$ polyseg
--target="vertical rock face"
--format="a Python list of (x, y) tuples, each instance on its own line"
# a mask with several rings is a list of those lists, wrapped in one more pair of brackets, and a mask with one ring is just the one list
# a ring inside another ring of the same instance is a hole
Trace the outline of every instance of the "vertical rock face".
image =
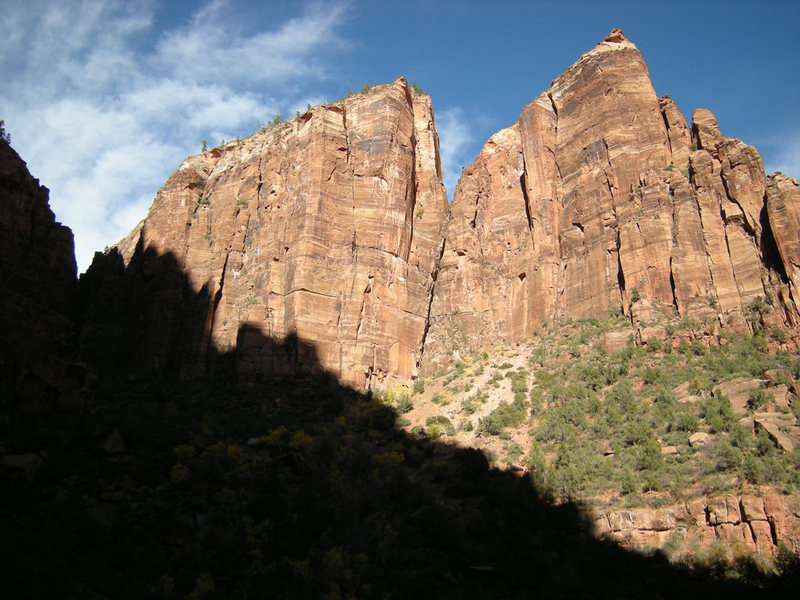
[(0, 290), (0, 389), (7, 393), (14, 386), (21, 370), (49, 355), (63, 355), (69, 344), (72, 327), (70, 319), (76, 274), (72, 234), (69, 229), (56, 222), (48, 204), (48, 190), (29, 174), (25, 164), (5, 140), (0, 139)]
[(797, 250), (796, 246), (797, 190), (788, 180), (772, 179), (769, 191), (758, 151), (738, 140), (723, 137), (710, 110), (696, 110), (691, 129), (670, 97), (657, 98), (640, 52), (616, 29), (597, 47), (585, 54), (533, 102), (525, 107), (517, 123), (491, 137), (474, 163), (464, 171), (455, 194), (431, 312), (430, 357), (459, 331), (474, 344), (486, 339), (518, 340), (526, 337), (547, 319), (599, 317), (611, 310), (632, 311), (634, 320), (648, 316), (643, 307), (654, 306), (686, 316), (745, 330), (749, 307), (755, 302), (779, 300), (769, 318), (777, 324), (796, 322)]
[(767, 219), (766, 224), (775, 243), (774, 249), (768, 245), (764, 251), (768, 258), (777, 262), (787, 284), (779, 287), (781, 305), (787, 306), (787, 311), (792, 317), (792, 325), (797, 326), (797, 302), (800, 297), (800, 192), (797, 179), (785, 177), (781, 173), (769, 176), (767, 183), (766, 206)]
[[(312, 348), (323, 367), (359, 387), (416, 376), (423, 358), (430, 369), (453, 348), (524, 339), (552, 319), (598, 317), (621, 309), (637, 324), (674, 314), (743, 332), (754, 326), (798, 326), (800, 197), (795, 180), (776, 175), (766, 179), (758, 151), (738, 140), (723, 136), (711, 111), (697, 109), (690, 127), (670, 96), (656, 97), (642, 54), (616, 29), (521, 111), (518, 122), (491, 137), (473, 164), (464, 170), (450, 208), (442, 186), (438, 144), (429, 97), (413, 92), (404, 80), (313, 110), (293, 120), (187, 160), (158, 193), (147, 219), (108, 255), (100, 256), (81, 283), (82, 345), (97, 364), (124, 365), (131, 373), (174, 372), (189, 375), (212, 371), (219, 355), (236, 350), (236, 370), (247, 377), (305, 369), (313, 362), (305, 354)], [(299, 343), (295, 353), (276, 352), (270, 340), (295, 335)]]
[[(361, 388), (391, 376), (406, 379), (416, 374), (426, 330), (431, 291), (443, 241), (442, 230), (449, 209), (441, 178), (438, 144), (430, 98), (414, 93), (402, 77), (393, 83), (330, 105), (317, 107), (294, 120), (187, 160), (160, 190), (146, 220), (119, 246), (120, 260), (99, 257), (85, 279), (83, 306), (97, 306), (96, 298), (105, 296), (108, 311), (121, 302), (132, 316), (143, 310), (124, 288), (136, 280), (136, 289), (157, 288), (164, 301), (150, 304), (148, 316), (129, 319), (130, 331), (118, 331), (117, 340), (108, 342), (125, 353), (140, 355), (137, 347), (150, 350), (149, 364), (139, 364), (138, 371), (161, 371), (169, 363), (186, 373), (209, 369), (209, 356), (238, 348), (238, 372), (250, 376), (304, 368), (303, 356), (270, 356), (268, 338), (293, 336), (312, 345), (322, 366)], [(100, 338), (107, 312), (90, 308), (83, 325), (84, 340)], [(186, 323), (190, 321), (193, 341), (186, 346)]]

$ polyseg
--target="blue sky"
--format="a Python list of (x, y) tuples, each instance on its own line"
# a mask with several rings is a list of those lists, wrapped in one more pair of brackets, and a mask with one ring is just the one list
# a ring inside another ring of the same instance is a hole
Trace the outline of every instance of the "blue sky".
[(121, 2), (116, 0), (51, 1), (0, 0), (0, 113), (14, 145), (36, 177), (51, 190), (51, 205), (58, 219), (74, 229), (79, 270), (86, 269), (94, 251), (117, 242), (145, 215), (157, 190), (187, 155), (199, 152), (203, 138), (211, 145), (255, 132), (257, 121), (269, 121), (277, 112), (287, 118), (308, 104), (332, 101), (367, 83), (386, 83), (402, 75), (433, 96), (449, 195), (463, 166), (471, 163), (490, 134), (515, 122), (522, 108), (613, 27), (620, 27), (645, 55), (657, 94), (670, 93), (688, 119), (696, 107), (710, 108), (717, 116), (723, 133), (759, 147), (767, 169), (800, 176), (800, 1), (701, 2), (677, 1), (559, 2), (412, 0), (401, 2), (358, 0), (323, 2), (218, 0)]

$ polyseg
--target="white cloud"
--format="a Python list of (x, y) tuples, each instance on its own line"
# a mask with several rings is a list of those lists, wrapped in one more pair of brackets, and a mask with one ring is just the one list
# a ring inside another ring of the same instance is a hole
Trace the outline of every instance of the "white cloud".
[(475, 136), (470, 126), (465, 112), (462, 108), (448, 108), (438, 112), (436, 118), (440, 144), (440, 153), (442, 161), (443, 179), (448, 195), (452, 201), (456, 185), (461, 175), (462, 166), (467, 166), (475, 157), (468, 154), (473, 145)]
[(780, 171), (785, 175), (792, 177), (800, 177), (800, 129), (792, 131), (789, 131), (779, 137), (765, 143), (763, 147), (764, 155), (765, 169), (768, 174), (776, 171)]
[(4, 118), (15, 148), (28, 163), (31, 173), (51, 189), (51, 205), (58, 219), (74, 230), (79, 271), (87, 268), (94, 251), (119, 241), (144, 215), (156, 191), (187, 154), (199, 152), (203, 137), (212, 145), (255, 130), (258, 119), (263, 121), (320, 96), (302, 90), (325, 78), (325, 60), (347, 45), (336, 33), (344, 17), (345, 5), (308, 5), (300, 15), (282, 22), (270, 22), (271, 15), (259, 15), (263, 22), (237, 22), (239, 12), (227, 2), (214, 2), (201, 7), (185, 26), (160, 32), (151, 3), (127, 3), (120, 0), (89, 0), (79, 3), (54, 0), (11, 4), (4, 7), (4, 35), (0, 40), (0, 76), (6, 92), (0, 96), (0, 118)]

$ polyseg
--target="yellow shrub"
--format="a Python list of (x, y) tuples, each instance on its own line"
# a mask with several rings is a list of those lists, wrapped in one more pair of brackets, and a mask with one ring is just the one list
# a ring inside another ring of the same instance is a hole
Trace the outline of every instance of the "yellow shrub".
[(170, 480), (175, 483), (179, 483), (184, 481), (188, 478), (190, 473), (188, 468), (185, 464), (178, 463), (173, 466), (170, 472)]
[(173, 454), (176, 459), (177, 460), (182, 463), (186, 463), (191, 458), (195, 456), (196, 450), (194, 446), (190, 444), (183, 444), (173, 448)]

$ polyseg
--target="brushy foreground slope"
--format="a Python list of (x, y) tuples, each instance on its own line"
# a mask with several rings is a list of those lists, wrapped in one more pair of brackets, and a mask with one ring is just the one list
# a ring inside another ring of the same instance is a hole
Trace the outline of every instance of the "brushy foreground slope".
[[(325, 376), (244, 384), (220, 377), (216, 382), (102, 382), (83, 411), (29, 416), (4, 409), (0, 437), (4, 456), (28, 456), (27, 468), (1, 468), (2, 590), (16, 598), (286, 598), (529, 597), (538, 592), (548, 597), (663, 597), (773, 593), (794, 584), (794, 563), (784, 555), (769, 565), (741, 556), (730, 561), (717, 555), (709, 566), (671, 564), (663, 553), (635, 553), (594, 535), (592, 523), (575, 504), (552, 499), (601, 486), (599, 476), (586, 477), (578, 457), (593, 443), (591, 422), (604, 422), (613, 405), (619, 414), (608, 432), (629, 430), (633, 414), (650, 415), (640, 392), (608, 392), (604, 401), (591, 387), (568, 406), (576, 421), (563, 435), (583, 442), (559, 446), (556, 423), (548, 429), (553, 391), (574, 395), (574, 385), (552, 383), (532, 404), (528, 385), (521, 401), (528, 429), (551, 432), (528, 451), (532, 477), (491, 467), (482, 451), (458, 447), (397, 426), (398, 414), (377, 397), (356, 392)], [(640, 469), (637, 461), (648, 456), (646, 442), (617, 440), (615, 433), (607, 438), (616, 451), (612, 470), (633, 474), (627, 497), (636, 497), (651, 472), (668, 490), (674, 477), (691, 477), (664, 459), (659, 469)], [(714, 354), (630, 352), (627, 371), (632, 377), (650, 357), (676, 356), (691, 363)], [(504, 418), (496, 411), (474, 424), (484, 437), (515, 437), (519, 433), (493, 423)], [(598, 380), (598, 389), (625, 390), (618, 356), (609, 362), (612, 381)], [(653, 428), (644, 416), (642, 439), (649, 439), (671, 419), (666, 416)], [(553, 449), (569, 447), (571, 453), (543, 466)], [(609, 406), (592, 417), (587, 406)], [(677, 445), (688, 432), (677, 430), (672, 441)], [(626, 408), (626, 401), (640, 406), (639, 413)], [(513, 415), (513, 401), (502, 414)], [(496, 371), (507, 382), (502, 364)], [(780, 485), (795, 485), (783, 476)]]

